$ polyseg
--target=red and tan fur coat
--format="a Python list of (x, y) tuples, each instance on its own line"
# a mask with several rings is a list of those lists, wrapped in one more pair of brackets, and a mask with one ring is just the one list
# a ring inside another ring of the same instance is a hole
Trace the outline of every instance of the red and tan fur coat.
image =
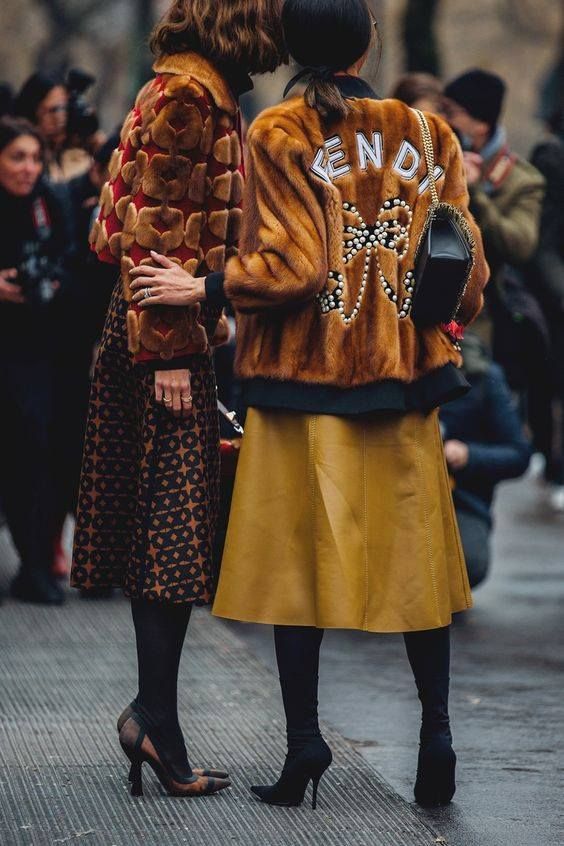
[(224, 323), (220, 324), (214, 337), (207, 338), (215, 329), (218, 317), (200, 312), (200, 308), (158, 307), (143, 310), (131, 301), (129, 272), (134, 266), (151, 263), (150, 250), (164, 254), (194, 275), (223, 270), (227, 258), (235, 253), (239, 235), (243, 186), (243, 170), (238, 105), (224, 79), (210, 62), (198, 55), (188, 53), (163, 57), (155, 65), (156, 77), (141, 90), (121, 132), (121, 142), (110, 163), (110, 181), (102, 188), (100, 216), (91, 234), (93, 247), (101, 259), (121, 265), (124, 298), (130, 303), (127, 318), (129, 347), (137, 362), (170, 360), (207, 350), (208, 342), (216, 344), (224, 339)]
[[(410, 383), (450, 362), (460, 365), (460, 353), (440, 327), (417, 331), (410, 318), (415, 253), (431, 201), (427, 182), (420, 125), (415, 112), (396, 100), (351, 99), (351, 112), (344, 120), (328, 128), (300, 96), (264, 112), (249, 130), (247, 181), (239, 256), (227, 263), (225, 291), (238, 311), (237, 372), (242, 379), (261, 377), (348, 388), (389, 379)], [(428, 114), (437, 165), (443, 170), (438, 182), (439, 199), (461, 208), (473, 231), (476, 242), (475, 263), (458, 316), (461, 323), (469, 323), (483, 307), (482, 291), (489, 276), (480, 234), (467, 206), (469, 201), (460, 145), (445, 121)], [(324, 307), (318, 296), (334, 291), (342, 275), (344, 313), (339, 313), (337, 293)], [(361, 304), (357, 305), (363, 281), (365, 286)]]

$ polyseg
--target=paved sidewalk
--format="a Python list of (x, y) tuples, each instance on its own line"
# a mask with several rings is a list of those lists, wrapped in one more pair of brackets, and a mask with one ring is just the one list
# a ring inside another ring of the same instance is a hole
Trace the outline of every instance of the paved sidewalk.
[[(455, 846), (563, 846), (564, 842), (564, 514), (554, 514), (547, 506), (546, 490), (530, 477), (500, 486), (497, 503), (492, 572), (487, 582), (475, 591), (475, 609), (458, 617), (453, 628), (451, 712), (458, 763), (456, 800), (444, 809), (418, 812)], [(321, 670), (321, 715), (341, 732), (405, 799), (411, 799), (416, 760), (419, 708), (401, 636), (372, 636), (359, 632), (328, 632), (323, 643)], [(233, 625), (234, 630), (267, 666), (275, 666), (271, 636), (262, 626)]]
[[(127, 603), (118, 596), (108, 601), (82, 601), (73, 592), (65, 608), (51, 609), (5, 601), (0, 611), (0, 843), (4, 846), (51, 846), (78, 843), (88, 846), (215, 846), (231, 844), (270, 846), (423, 846), (443, 842), (340, 735), (329, 728), (327, 733), (336, 761), (320, 787), (318, 810), (271, 808), (254, 800), (247, 785), (272, 780), (283, 759), (283, 724), (275, 678), (228, 627), (202, 611), (194, 614), (182, 669), (181, 714), (193, 762), (226, 767), (232, 774), (233, 789), (207, 799), (184, 800), (167, 798), (149, 769), (145, 768), (145, 797), (133, 798), (128, 794), (126, 762), (117, 743), (114, 720), (135, 692), (134, 647)], [(0, 585), (6, 583), (15, 563), (5, 532), (0, 532)]]

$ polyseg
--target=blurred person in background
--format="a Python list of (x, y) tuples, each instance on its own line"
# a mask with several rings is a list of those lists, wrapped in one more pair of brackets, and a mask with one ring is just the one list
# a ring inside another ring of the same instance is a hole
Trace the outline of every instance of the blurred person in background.
[[(137, 643), (139, 694), (118, 719), (119, 741), (132, 764), (132, 793), (142, 792), (141, 767), (147, 761), (171, 795), (205, 796), (230, 786), (225, 772), (192, 770), (178, 719), (177, 690), (179, 663), (192, 608), (212, 603), (217, 571), (211, 556), (219, 503), (219, 432), (216, 384), (210, 347), (227, 339), (220, 306), (158, 307), (144, 312), (132, 298), (130, 271), (141, 266), (157, 271), (156, 251), (165, 255), (166, 266), (221, 274), (227, 257), (236, 254), (242, 215), (243, 166), (239, 96), (253, 86), (248, 75), (275, 70), (285, 57), (278, 0), (237, 0), (219, 5), (211, 0), (175, 0), (152, 35), (155, 77), (142, 88), (121, 132), (121, 141), (110, 162), (110, 179), (102, 190), (100, 215), (92, 233), (94, 247), (101, 259), (113, 265), (119, 278), (112, 297), (93, 380), (78, 507), (71, 584), (84, 590), (121, 587), (130, 599)], [(152, 295), (145, 285), (144, 299)]]
[(12, 115), (14, 104), (14, 93), (11, 85), (7, 83), (0, 83), (0, 117)]
[(52, 429), (54, 410), (54, 379), (52, 353), (55, 330), (55, 302), (65, 278), (64, 258), (70, 240), (64, 216), (51, 190), (42, 179), (44, 167), (44, 142), (37, 130), (25, 120), (5, 117), (0, 120), (0, 217), (2, 224), (0, 247), (0, 388), (2, 399), (1, 478), (1, 497), (9, 529), (21, 562), (20, 571), (12, 583), (11, 592), (15, 598), (49, 604), (61, 604), (64, 593), (52, 577), (53, 555), (53, 522)]
[[(109, 161), (119, 142), (119, 134), (115, 133), (97, 150), (88, 171), (70, 180), (67, 185), (70, 219), (72, 223), (74, 248), (69, 268), (69, 282), (57, 300), (56, 317), (58, 328), (54, 335), (55, 410), (53, 443), (55, 474), (54, 526), (56, 539), (55, 544), (54, 574), (61, 578), (68, 578), (70, 562), (63, 544), (62, 533), (66, 517), (76, 511), (85, 426), (87, 416), (94, 348), (101, 335), (112, 291), (115, 286), (116, 272), (112, 265), (98, 261), (89, 244), (89, 235), (99, 208), (100, 191), (109, 177)], [(101, 590), (99, 595), (109, 595), (111, 590)], [(93, 597), (95, 592), (90, 590), (88, 597)]]
[(104, 142), (104, 136), (100, 132), (96, 113), (84, 100), (84, 92), (94, 83), (94, 78), (79, 70), (71, 70), (66, 79), (40, 71), (34, 73), (25, 82), (15, 100), (15, 112), (36, 126), (45, 139), (47, 167), (50, 180), (54, 183), (64, 182), (87, 171), (91, 164), (91, 155)]
[(538, 145), (532, 153), (532, 163), (546, 179), (547, 188), (542, 211), (539, 246), (527, 271), (528, 283), (541, 303), (550, 331), (550, 356), (548, 366), (540, 371), (530, 390), (529, 416), (534, 438), (534, 448), (544, 457), (544, 477), (550, 486), (550, 503), (557, 511), (564, 511), (564, 224), (564, 106), (560, 105), (548, 120), (549, 137)]
[(414, 72), (405, 74), (399, 79), (389, 97), (400, 100), (415, 109), (440, 115), (444, 115), (444, 84), (432, 74)]
[[(317, 784), (333, 758), (318, 724), (318, 678), (320, 649), (325, 628), (402, 633), (422, 706), (415, 798), (422, 805), (448, 804), (455, 791), (455, 759), (448, 710), (451, 615), (472, 605), (457, 527), (438, 423), (437, 407), (469, 389), (459, 370), (460, 354), (443, 326), (418, 329), (410, 318), (416, 253), (430, 207), (422, 128), (417, 113), (396, 100), (380, 100), (359, 74), (377, 37), (367, 0), (286, 0), (282, 14), (287, 45), (292, 56), (304, 69), (291, 81), (307, 80), (306, 92), (262, 113), (248, 132), (248, 176), (240, 251), (217, 279), (197, 278), (159, 258), (161, 269), (137, 267), (134, 299), (144, 311), (153, 311), (156, 303), (193, 303), (228, 296), (238, 316), (237, 370), (249, 408), (214, 613), (220, 617), (273, 625), (282, 696), (287, 720), (288, 753), (278, 782), (251, 788), (262, 801), (275, 805), (300, 805), (312, 780), (314, 807)], [(470, 322), (481, 308), (488, 271), (478, 229), (470, 214), (461, 147), (445, 120), (428, 115), (433, 144), (442, 173), (436, 187), (442, 201), (455, 204), (467, 221), (476, 258), (459, 309), (461, 323)]]
[(445, 106), (447, 118), (462, 142), (465, 166), (471, 201), (470, 207), (480, 228), (492, 277), (486, 293), (486, 307), (474, 327), (506, 371), (512, 387), (525, 388), (538, 369), (546, 366), (546, 327), (538, 304), (526, 287), (520, 273), (537, 249), (545, 182), (538, 170), (511, 150), (504, 127), (500, 121), (506, 93), (505, 83), (498, 75), (475, 68), (452, 80), (445, 88)]
[(496, 486), (502, 481), (519, 477), (527, 471), (531, 453), (530, 445), (524, 433), (522, 420), (508, 386), (502, 369), (491, 361), (480, 339), (472, 333), (468, 333), (461, 343), (463, 358), (463, 372), (473, 388), (467, 395), (443, 406), (440, 415), (447, 464), (454, 481), (453, 497), (466, 561), (470, 585), (474, 588), (487, 578), (491, 560), (490, 541), (492, 529), (492, 506)]

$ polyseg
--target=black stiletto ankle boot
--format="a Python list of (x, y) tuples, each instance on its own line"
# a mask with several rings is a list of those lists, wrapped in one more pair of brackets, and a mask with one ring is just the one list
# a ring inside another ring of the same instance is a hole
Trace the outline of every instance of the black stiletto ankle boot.
[(296, 757), (291, 759), (286, 763), (279, 779), (274, 785), (266, 786), (252, 786), (251, 790), (262, 801), (271, 805), (286, 806), (298, 806), (302, 804), (309, 781), (313, 783), (312, 809), (316, 809), (318, 786), (321, 778), (332, 762), (332, 754), (329, 747), (322, 737), (312, 739), (310, 743), (302, 749)]
[(452, 747), (452, 739), (449, 732), (435, 735), (421, 741), (419, 753), (417, 775), (414, 793), (417, 803), (426, 807), (436, 807), (448, 804), (453, 798), (456, 788), (455, 779), (456, 755)]

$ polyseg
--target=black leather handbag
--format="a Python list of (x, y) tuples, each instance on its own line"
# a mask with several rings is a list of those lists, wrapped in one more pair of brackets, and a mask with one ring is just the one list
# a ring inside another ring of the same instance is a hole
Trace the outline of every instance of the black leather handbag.
[(475, 245), (473, 234), (462, 212), (456, 207), (439, 201), (435, 178), (435, 160), (433, 144), (427, 120), (422, 112), (416, 110), (421, 126), (432, 202), (424, 229), (417, 248), (415, 264), (415, 282), (411, 315), (414, 324), (419, 328), (426, 328), (455, 320), (474, 263)]

